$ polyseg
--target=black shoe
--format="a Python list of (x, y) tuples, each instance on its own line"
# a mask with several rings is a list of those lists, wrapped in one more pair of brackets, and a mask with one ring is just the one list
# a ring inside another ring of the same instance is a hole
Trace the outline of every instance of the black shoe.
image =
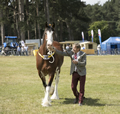
[(76, 98), (73, 103), (75, 104), (78, 103), (78, 98)]
[(79, 106), (82, 106), (82, 103), (79, 103)]

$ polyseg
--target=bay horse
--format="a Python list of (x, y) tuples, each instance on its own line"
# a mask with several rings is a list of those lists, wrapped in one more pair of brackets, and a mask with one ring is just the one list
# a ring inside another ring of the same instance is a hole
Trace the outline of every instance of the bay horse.
[[(56, 41), (54, 41), (54, 33), (55, 35), (54, 31), (55, 23), (47, 25), (49, 24), (46, 21), (46, 25), (43, 36), (43, 43), (40, 47), (36, 55), (36, 65), (38, 72), (40, 78), (41, 78), (43, 85), (45, 89), (45, 94), (44, 98), (42, 102), (42, 106), (50, 106), (51, 104), (51, 99), (59, 99), (58, 93), (58, 89), (57, 88), (59, 79), (60, 69), (63, 63), (64, 59), (64, 57), (59, 55), (55, 53), (50, 51), (47, 47), (47, 46), (52, 45), (57, 49), (61, 51), (63, 51), (63, 49), (60, 43)], [(54, 92), (50, 100), (50, 91), (51, 87), (54, 77), (55, 73), (56, 73), (55, 84)], [(48, 83), (47, 85), (46, 80), (45, 76), (46, 76), (49, 75)]]

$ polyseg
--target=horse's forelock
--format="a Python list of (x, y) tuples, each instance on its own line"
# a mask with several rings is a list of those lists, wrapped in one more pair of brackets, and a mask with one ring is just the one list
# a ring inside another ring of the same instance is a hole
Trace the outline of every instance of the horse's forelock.
[(52, 32), (50, 31), (54, 31), (55, 30), (51, 27), (47, 27), (47, 31)]

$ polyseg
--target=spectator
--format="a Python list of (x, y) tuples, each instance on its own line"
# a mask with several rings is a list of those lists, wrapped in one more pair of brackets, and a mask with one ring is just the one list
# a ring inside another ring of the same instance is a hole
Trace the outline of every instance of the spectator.
[(20, 57), (21, 53), (21, 49), (19, 45), (17, 47), (17, 55), (19, 55)]
[(6, 55), (4, 45), (2, 45), (2, 48), (1, 55)]
[(86, 48), (83, 46), (82, 45), (81, 50), (84, 50)]
[(28, 46), (25, 45), (24, 47), (24, 51), (28, 57)]
[(69, 50), (69, 45), (67, 43), (66, 50)]

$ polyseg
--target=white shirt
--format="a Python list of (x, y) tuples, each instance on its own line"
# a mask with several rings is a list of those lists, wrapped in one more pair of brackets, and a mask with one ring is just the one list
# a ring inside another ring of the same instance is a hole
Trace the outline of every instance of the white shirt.
[(23, 46), (25, 46), (24, 41), (22, 39), (21, 44)]

